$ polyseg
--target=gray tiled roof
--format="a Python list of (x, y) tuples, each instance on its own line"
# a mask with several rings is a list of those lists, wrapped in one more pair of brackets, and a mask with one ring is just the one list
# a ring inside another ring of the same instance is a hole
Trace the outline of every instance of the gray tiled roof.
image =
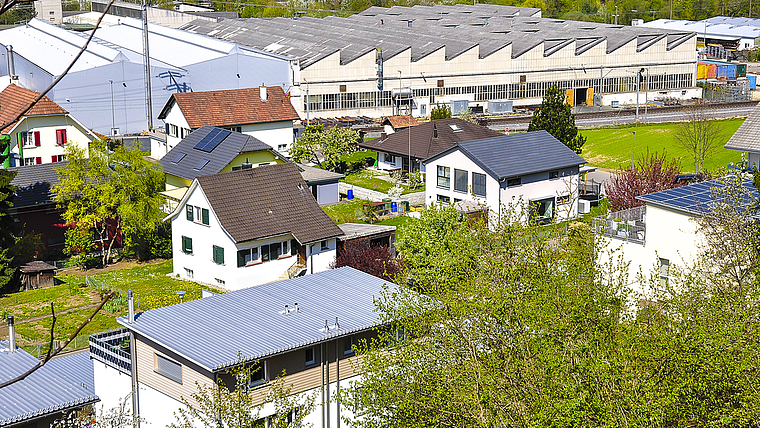
[(198, 182), (220, 223), (236, 242), (242, 242), (289, 233), (292, 233), (301, 244), (311, 243), (342, 235), (342, 232), (324, 211), (320, 208), (293, 162), (244, 170), (198, 177)]
[(458, 147), (462, 151), (480, 165), (484, 170), (497, 179), (501, 179), (545, 171), (583, 165), (586, 161), (545, 130), (537, 131), (462, 142), (444, 152), (427, 159), (428, 161)]
[[(165, 173), (190, 180), (200, 176), (219, 173), (238, 155), (245, 152), (262, 151), (268, 151), (275, 152), (272, 147), (251, 136), (236, 132), (231, 132), (211, 153), (195, 149), (194, 146), (205, 136), (215, 128), (210, 126), (203, 126), (190, 134), (179, 143), (159, 161)], [(208, 163), (199, 170), (194, 169), (201, 159), (209, 159)], [(185, 153), (184, 157), (177, 163), (172, 162), (179, 153)]]
[[(380, 316), (375, 310), (374, 299), (379, 298), (385, 284), (393, 291), (396, 285), (349, 267), (343, 267), (301, 277), (271, 283), (143, 312), (130, 325), (123, 316), (117, 320), (122, 325), (211, 371), (218, 371), (235, 364), (239, 352), (246, 362), (316, 344), (326, 340), (367, 330), (379, 324)], [(326, 319), (331, 327), (338, 316), (340, 330), (332, 330), (328, 333), (322, 332)], [(300, 313), (282, 314), (286, 304), (292, 310), (297, 302)]]
[(447, 60), (451, 59), (474, 47), (478, 47), (479, 57), (484, 58), (511, 44), (513, 59), (542, 43), (547, 43), (545, 55), (549, 55), (562, 46), (576, 40), (576, 55), (605, 40), (608, 54), (634, 40), (639, 51), (645, 49), (655, 41), (665, 38), (669, 50), (694, 37), (692, 32), (663, 30), (659, 29), (534, 17), (540, 9), (487, 4), (469, 5), (460, 4), (452, 6), (372, 7), (351, 17), (244, 19), (229, 19), (217, 23), (197, 20), (184, 25), (182, 29), (296, 58), (303, 69), (338, 51), (342, 66), (380, 47), (386, 60), (411, 48), (412, 61), (416, 61), (443, 48)]
[(56, 169), (67, 166), (67, 162), (51, 163), (11, 168), (8, 169), (19, 171), (11, 184), (18, 187), (14, 201), (14, 207), (19, 208), (34, 205), (49, 203), (53, 202), (52, 188), (59, 183), (59, 176)]
[(760, 103), (748, 116), (747, 118), (730, 138), (725, 145), (726, 149), (745, 151), (756, 153), (760, 153)]
[[(93, 374), (73, 373), (83, 366), (76, 361), (69, 361), (61, 358), (65, 361), (51, 361), (30, 375), (25, 379), (0, 390), (0, 427), (17, 424), (24, 421), (78, 407), (99, 401), (90, 383), (83, 387), (80, 380)], [(3, 340), (0, 344), (0, 383), (9, 380), (25, 372), (38, 362), (37, 358), (20, 349), (13, 353), (8, 352), (8, 342)], [(85, 355), (89, 361), (89, 356)]]

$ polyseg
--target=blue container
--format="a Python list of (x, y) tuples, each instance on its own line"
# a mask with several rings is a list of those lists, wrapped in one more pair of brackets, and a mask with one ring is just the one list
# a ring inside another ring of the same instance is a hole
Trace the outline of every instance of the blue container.
[(747, 77), (750, 83), (750, 89), (752, 90), (756, 89), (757, 79), (757, 75), (752, 75), (748, 74)]
[(347, 192), (347, 199), (352, 200), (353, 198), (353, 191), (352, 189), (348, 189)]
[(391, 205), (391, 212), (397, 212), (398, 210), (397, 202), (392, 202)]
[(715, 64), (717, 68), (716, 77), (719, 80), (735, 80), (737, 76), (737, 65), (733, 63), (724, 62), (718, 61), (701, 61), (703, 62)]

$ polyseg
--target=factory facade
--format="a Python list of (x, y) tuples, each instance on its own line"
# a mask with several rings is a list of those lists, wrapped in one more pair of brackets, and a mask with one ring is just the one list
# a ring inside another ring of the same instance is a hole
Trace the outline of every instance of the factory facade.
[(640, 102), (661, 98), (689, 98), (701, 96), (701, 91), (696, 86), (696, 34), (692, 32), (541, 18), (539, 9), (492, 5), (460, 5), (453, 6), (372, 7), (352, 17), (247, 19), (229, 19), (214, 23), (198, 20), (185, 25), (182, 29), (297, 59), (300, 66), (299, 81), (291, 94), (293, 103), (301, 117), (382, 116), (411, 113), (415, 116), (427, 116), (436, 103), (449, 103), (455, 112), (471, 108), (475, 112), (488, 111), (489, 101), (512, 100), (515, 106), (539, 104), (547, 89), (554, 84), (566, 91), (568, 100), (573, 105), (636, 104), (636, 82), (640, 79)]

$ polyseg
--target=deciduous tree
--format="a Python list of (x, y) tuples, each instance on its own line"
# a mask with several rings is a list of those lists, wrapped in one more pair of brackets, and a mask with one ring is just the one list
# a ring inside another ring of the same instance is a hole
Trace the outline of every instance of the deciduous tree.
[(385, 246), (372, 246), (365, 240), (353, 240), (345, 243), (342, 253), (338, 256), (332, 264), (332, 268), (349, 266), (380, 278), (390, 280), (398, 273), (399, 269), (397, 262), (392, 256), (389, 248)]
[(324, 169), (332, 170), (338, 165), (340, 156), (352, 153), (357, 150), (359, 140), (359, 136), (357, 132), (347, 128), (339, 127), (333, 127), (325, 132), (323, 124), (307, 126), (301, 138), (292, 144), (289, 152), (294, 161), (299, 162), (310, 162), (318, 165)]
[(724, 142), (721, 128), (717, 122), (711, 117), (711, 110), (708, 104), (704, 103), (698, 103), (685, 108), (680, 122), (677, 123), (674, 135), (675, 142), (686, 150), (694, 158), (694, 168), (696, 175), (703, 172), (704, 161), (710, 156), (716, 153), (722, 146)]
[(587, 139), (580, 134), (575, 123), (575, 118), (571, 111), (571, 106), (566, 103), (565, 97), (565, 93), (556, 86), (552, 86), (547, 91), (540, 106), (534, 113), (528, 128), (528, 132), (541, 130), (545, 130), (579, 155), (582, 151), (582, 147)]
[(636, 197), (650, 193), (682, 186), (684, 182), (678, 182), (677, 178), (680, 173), (680, 167), (674, 159), (668, 159), (665, 152), (660, 154), (647, 151), (645, 155), (638, 158), (635, 165), (617, 171), (605, 186), (606, 195), (613, 210), (622, 210), (645, 204)]
[(452, 113), (449, 105), (444, 103), (445, 104), (436, 104), (431, 110), (431, 120), (435, 120), (448, 118), (452, 118)]

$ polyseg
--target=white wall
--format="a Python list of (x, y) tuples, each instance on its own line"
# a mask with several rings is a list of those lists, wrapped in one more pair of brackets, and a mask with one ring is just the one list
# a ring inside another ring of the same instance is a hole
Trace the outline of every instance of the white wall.
[[(290, 146), (293, 142), (294, 137), (292, 120), (284, 121), (244, 125), (241, 130), (242, 133), (256, 138), (275, 149), (286, 155), (289, 150)], [(286, 147), (282, 148), (283, 144)]]
[[(702, 97), (702, 88), (690, 88), (686, 89), (671, 90), (655, 91), (641, 91), (639, 94), (640, 116), (644, 114), (644, 107), (646, 103), (665, 98), (673, 98), (685, 100)], [(605, 93), (602, 97), (602, 104), (609, 107), (613, 101), (617, 101), (620, 106), (636, 106), (636, 91), (624, 93)]]
[[(181, 137), (182, 133), (181, 129), (190, 130), (190, 127), (178, 104), (174, 103), (167, 113), (166, 118), (162, 120), (165, 124), (177, 126), (178, 132), (178, 136), (171, 136), (168, 131), (166, 134), (166, 152), (161, 157), (174, 148), (182, 139)], [(159, 159), (161, 158), (157, 157), (152, 152), (152, 157)]]
[[(630, 263), (628, 271), (628, 282), (633, 291), (639, 293), (646, 294), (648, 281), (639, 282), (637, 275), (640, 271), (647, 277), (658, 267), (660, 258), (669, 260), (671, 270), (675, 266), (683, 267), (694, 261), (699, 252), (698, 245), (702, 238), (697, 231), (697, 224), (693, 217), (684, 213), (647, 204), (645, 217), (646, 227), (645, 243), (641, 244), (614, 238), (597, 235), (598, 240), (602, 238), (608, 249), (617, 250), (622, 254), (623, 260)], [(610, 259), (604, 253), (599, 261), (605, 263)]]
[(335, 260), (336, 254), (336, 238), (326, 240), (327, 248), (323, 249), (320, 242), (307, 245), (307, 274), (318, 273), (330, 269), (330, 264)]
[(758, 153), (748, 152), (748, 166), (756, 168), (760, 167), (760, 153)]
[[(56, 115), (54, 116), (35, 116), (24, 118), (11, 132), (11, 146), (17, 162), (19, 161), (18, 133), (24, 131), (29, 132), (29, 144), (22, 146), (24, 158), (40, 158), (42, 164), (52, 163), (52, 156), (64, 155), (66, 145), (72, 144), (85, 150), (85, 155), (90, 142), (94, 139), (94, 135), (79, 125), (67, 115)], [(56, 132), (60, 129), (65, 129), (67, 134), (67, 143), (61, 146), (56, 143)], [(34, 146), (34, 132), (40, 132), (40, 147)]]
[[(531, 200), (570, 195), (569, 204), (555, 204), (555, 219), (562, 220), (576, 215), (576, 205), (575, 201), (578, 187), (578, 168), (559, 170), (559, 179), (549, 179), (549, 171), (523, 176), (521, 186), (507, 187), (492, 176), (484, 172), (482, 168), (459, 150), (454, 150), (444, 155), (433, 159), (425, 165), (431, 171), (426, 176), (426, 205), (436, 203), (439, 195), (448, 196), (452, 204), (458, 199), (486, 205), (489, 209), (489, 213), (492, 221), (498, 220), (499, 211), (501, 207), (511, 203), (519, 203), (521, 196), (523, 205), (528, 204)], [(472, 194), (472, 172), (486, 174), (486, 198)], [(454, 191), (455, 169), (466, 170), (468, 174), (468, 192)], [(438, 186), (437, 173), (438, 166), (450, 167), (450, 187), (446, 189)]]
[(335, 203), (339, 202), (339, 185), (337, 181), (333, 183), (329, 183), (319, 184), (310, 185), (310, 190), (313, 186), (317, 186), (317, 202), (320, 204), (326, 204)]
[(175, 414), (180, 408), (184, 407), (181, 402), (143, 383), (138, 382), (139, 392), (139, 406), (140, 416), (146, 421), (140, 425), (143, 427), (166, 427), (176, 422)]
[[(104, 413), (107, 413), (109, 409), (115, 408), (121, 405), (123, 401), (132, 391), (131, 376), (105, 364), (95, 359), (91, 359), (94, 366), (94, 378), (95, 394), (101, 399), (95, 406), (98, 410), (103, 409)], [(130, 412), (132, 408), (132, 402), (130, 397), (126, 406)]]

